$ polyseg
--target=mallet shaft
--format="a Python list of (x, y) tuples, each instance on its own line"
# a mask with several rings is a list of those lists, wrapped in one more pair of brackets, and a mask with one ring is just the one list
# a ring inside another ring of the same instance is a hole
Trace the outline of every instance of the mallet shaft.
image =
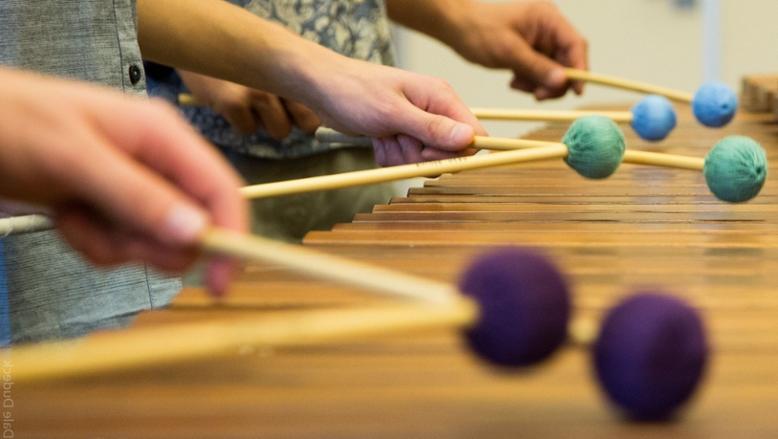
[[(579, 111), (557, 110), (513, 109), (481, 108), (470, 108), (477, 119), (488, 120), (520, 121), (555, 122), (571, 122), (581, 117), (596, 115), (606, 116), (619, 123), (627, 123), (632, 122), (633, 117), (631, 112), (625, 111)], [(204, 105), (192, 95), (187, 93), (182, 93), (178, 95), (178, 104), (187, 107), (194, 107)]]
[[(436, 176), (445, 173), (484, 168), (557, 158), (563, 158), (567, 156), (569, 150), (562, 144), (550, 144), (542, 147), (508, 151), (499, 153), (434, 161), (321, 176), (242, 187), (241, 192), (246, 198), (251, 199), (285, 195), (320, 190), (327, 190), (394, 181), (408, 178)], [(476, 138), (473, 146), (480, 147), (489, 138)]]
[(629, 80), (612, 76), (597, 74), (582, 70), (570, 68), (566, 68), (565, 73), (568, 78), (572, 80), (579, 80), (643, 93), (660, 95), (679, 102), (690, 103), (693, 101), (693, 95), (690, 93), (638, 81)]
[(305, 345), (336, 341), (361, 336), (420, 329), (466, 326), (477, 320), (477, 309), (470, 300), (463, 300), (446, 305), (414, 304), (393, 304), (375, 308), (324, 310), (275, 313), (271, 315), (173, 325), (154, 328), (96, 334), (81, 340), (6, 349), (14, 366), (14, 381), (20, 383), (114, 371), (211, 357), (215, 355), (235, 353), (243, 346), (263, 347)]

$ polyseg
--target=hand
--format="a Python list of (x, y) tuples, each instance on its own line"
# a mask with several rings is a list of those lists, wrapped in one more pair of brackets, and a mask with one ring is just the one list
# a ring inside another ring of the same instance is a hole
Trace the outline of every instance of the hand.
[(467, 1), (456, 15), (456, 19), (450, 20), (451, 28), (443, 34), (446, 42), (466, 59), (487, 67), (511, 69), (515, 74), (510, 87), (535, 94), (538, 100), (563, 96), (571, 85), (577, 94), (583, 93), (583, 83), (578, 81), (569, 83), (561, 67), (588, 68), (587, 42), (574, 28), (552, 2), (532, 0), (496, 4)]
[(165, 1), (137, 0), (138, 39), (145, 59), (228, 80), (301, 102), (311, 109), (327, 124), (339, 130), (379, 138), (394, 145), (400, 145), (400, 135), (405, 135), (404, 144), (412, 146), (402, 161), (437, 158), (468, 153), (474, 134), (484, 134), (481, 126), (448, 85), (439, 80), (345, 57), (292, 33), (278, 24), (262, 19), (240, 7), (219, 1), (169, 0)]
[(198, 101), (210, 107), (216, 112), (225, 118), (234, 128), (245, 134), (252, 134), (261, 129), (273, 138), (280, 141), (289, 135), (294, 125), (308, 134), (313, 134), (320, 125), (320, 120), (310, 109), (299, 103), (291, 100), (287, 100), (266, 92), (250, 88), (234, 83), (190, 72), (178, 70), (181, 78)]
[(393, 68), (353, 60), (349, 60), (330, 71), (324, 69), (316, 86), (311, 104), (327, 126), (349, 133), (366, 135), (372, 137), (377, 163), (384, 166), (449, 158), (462, 155), (470, 155), (476, 151), (470, 147), (475, 135), (486, 135), (485, 131), (478, 121), (445, 81)]
[[(198, 237), (210, 223), (239, 231), (247, 231), (247, 207), (239, 194), (240, 180), (224, 160), (179, 117), (174, 109), (166, 104), (126, 96), (109, 90), (74, 82), (49, 79), (26, 73), (0, 69), (0, 196), (48, 206), (55, 217), (57, 227), (70, 244), (97, 264), (110, 265), (131, 261), (144, 261), (164, 270), (180, 272), (194, 261)], [(223, 292), (229, 281), (231, 266), (224, 261), (213, 261), (208, 270), (209, 287), (215, 292)]]

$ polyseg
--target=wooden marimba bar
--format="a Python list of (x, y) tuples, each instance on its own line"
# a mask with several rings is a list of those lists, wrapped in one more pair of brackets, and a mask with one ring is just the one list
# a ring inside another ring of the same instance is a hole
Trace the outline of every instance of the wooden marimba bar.
[[(335, 345), (264, 350), (246, 347), (231, 357), (19, 387), (15, 391), (16, 428), (28, 437), (317, 437), (590, 437), (595, 438), (667, 437), (778, 437), (778, 267), (778, 192), (770, 177), (759, 197), (744, 205), (723, 204), (712, 197), (699, 173), (625, 165), (609, 180), (586, 181), (557, 161), (445, 175), (329, 231), (309, 233), (305, 244), (333, 253), (452, 282), (471, 257), (489, 246), (514, 244), (541, 248), (554, 258), (573, 281), (576, 315), (596, 318), (623, 295), (640, 286), (658, 286), (691, 302), (704, 312), (713, 345), (714, 359), (700, 394), (678, 423), (625, 425), (602, 398), (593, 379), (586, 346), (569, 346), (545, 365), (519, 375), (506, 375), (477, 362), (460, 343), (456, 333), (437, 331), (356, 340)], [(249, 265), (227, 301), (214, 306), (199, 291), (185, 291), (168, 310), (143, 314), (131, 329), (310, 308), (381, 305), (379, 299), (367, 298), (339, 285), (311, 281), (268, 265)], [(683, 107), (679, 126), (666, 142), (656, 145), (643, 144), (627, 129), (629, 147), (701, 156), (726, 134), (748, 134), (763, 144), (772, 163), (776, 162), (778, 126), (767, 122), (768, 116), (742, 114), (724, 130), (703, 129)], [(559, 140), (566, 127), (553, 124), (529, 136), (539, 140)]]

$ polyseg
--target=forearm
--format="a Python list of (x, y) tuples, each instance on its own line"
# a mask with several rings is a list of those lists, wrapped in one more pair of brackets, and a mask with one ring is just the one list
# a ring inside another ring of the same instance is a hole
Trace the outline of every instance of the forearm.
[(165, 64), (242, 84), (254, 88), (266, 90), (282, 96), (300, 100), (317, 86), (316, 82), (320, 76), (344, 61), (343, 57), (304, 39), (269, 21), (262, 19), (247, 11), (221, 0), (138, 0), (137, 7), (139, 41), (144, 58)]
[(461, 35), (461, 22), (467, 18), (468, 12), (476, 0), (427, 0), (423, 1), (413, 0), (386, 0), (387, 11), (390, 18), (399, 24), (428, 35), (449, 45)]

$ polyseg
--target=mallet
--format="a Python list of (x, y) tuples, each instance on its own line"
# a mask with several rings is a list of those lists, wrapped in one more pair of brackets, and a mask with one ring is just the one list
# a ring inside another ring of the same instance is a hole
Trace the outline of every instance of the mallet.
[(676, 113), (671, 103), (665, 96), (651, 95), (642, 99), (635, 104), (630, 111), (569, 111), (547, 110), (523, 110), (484, 108), (472, 108), (471, 110), (476, 117), (483, 120), (524, 121), (555, 122), (573, 122), (582, 117), (598, 115), (607, 117), (618, 123), (629, 123), (637, 135), (646, 141), (660, 141), (666, 138), (676, 126)]
[[(248, 186), (242, 188), (242, 194), (248, 198), (261, 198), (313, 191), (334, 189), (399, 180), (409, 178), (435, 176), (446, 173), (555, 158), (564, 158), (567, 164), (581, 175), (588, 178), (607, 178), (619, 167), (624, 151), (624, 138), (622, 132), (612, 120), (602, 116), (590, 116), (578, 120), (568, 132), (563, 143), (558, 143), (516, 139), (505, 139), (476, 136), (471, 146), (484, 149), (510, 149), (510, 151), (489, 154), (373, 169)], [(359, 142), (369, 142), (367, 138), (360, 138)]]
[[(340, 282), (375, 292), (417, 299), (416, 303), (386, 305), (380, 308), (331, 310), (280, 313), (270, 316), (195, 323), (119, 333), (100, 334), (71, 344), (55, 343), (9, 349), (10, 358), (14, 363), (14, 380), (19, 383), (72, 376), (208, 357), (214, 354), (232, 352), (245, 345), (280, 346), (319, 343), (362, 335), (440, 327), (460, 327), (470, 348), (482, 358), (499, 367), (516, 368), (535, 364), (549, 357), (567, 339), (571, 302), (566, 281), (553, 264), (535, 252), (509, 247), (490, 252), (478, 258), (466, 271), (460, 281), (461, 296), (452, 286), (280, 243), (223, 230), (212, 229), (202, 237), (202, 247), (217, 253), (275, 263), (302, 273)], [(594, 366), (605, 391), (614, 402), (633, 418), (656, 419), (669, 416), (691, 396), (705, 368), (707, 349), (703, 324), (694, 310), (676, 299), (657, 294), (642, 294), (611, 310), (595, 343), (593, 351)], [(574, 334), (577, 342), (592, 344), (591, 334)]]
[(568, 79), (590, 82), (622, 89), (663, 96), (676, 101), (691, 104), (695, 116), (699, 122), (708, 127), (720, 127), (729, 123), (735, 115), (737, 108), (737, 96), (731, 88), (721, 82), (707, 82), (698, 89), (694, 95), (689, 93), (642, 82), (629, 80), (616, 77), (597, 74), (582, 70), (568, 68), (564, 70)]
[[(729, 202), (745, 202), (756, 196), (762, 188), (767, 176), (767, 159), (763, 148), (753, 139), (743, 136), (728, 136), (717, 143), (708, 153), (705, 158), (625, 149), (621, 161), (626, 163), (702, 171), (711, 192), (721, 200)], [(563, 140), (567, 145), (582, 145), (596, 143), (595, 140), (580, 140), (600, 136), (600, 126), (592, 123), (588, 117), (577, 120), (569, 129)], [(489, 138), (488, 146), (482, 147), (494, 150), (507, 150), (533, 148), (557, 145), (560, 143), (518, 139)], [(371, 146), (371, 140), (365, 137), (348, 135), (326, 128), (319, 128), (315, 136), (323, 142)], [(597, 178), (589, 169), (593, 167), (589, 160), (601, 160), (606, 163), (605, 170), (617, 165), (614, 155), (603, 155), (579, 154), (577, 160), (567, 160), (580, 174), (590, 177)], [(600, 153), (610, 151), (615, 154), (611, 149), (599, 148)], [(604, 176), (611, 175), (603, 172)]]
[(212, 229), (203, 235), (200, 244), (208, 251), (240, 258), (270, 262), (301, 273), (361, 288), (365, 291), (414, 299), (413, 303), (388, 305), (384, 308), (333, 310), (284, 314), (218, 323), (202, 323), (108, 335), (100, 335), (66, 348), (55, 344), (15, 348), (10, 351), (15, 367), (14, 379), (19, 382), (74, 375), (201, 357), (217, 352), (227, 352), (242, 345), (279, 345), (309, 343), (357, 335), (423, 327), (454, 326), (464, 329), (471, 346), (482, 358), (503, 366), (523, 366), (542, 361), (566, 340), (570, 308), (569, 292), (563, 279), (550, 262), (534, 253), (516, 250), (500, 256), (506, 278), (497, 280), (491, 285), (474, 284), (466, 287), (461, 294), (451, 285), (317, 252), (300, 247), (224, 230)]
[[(667, 137), (676, 125), (676, 115), (672, 104), (663, 96), (652, 95), (642, 99), (629, 111), (568, 111), (527, 109), (529, 110), (511, 109), (481, 108), (472, 108), (471, 110), (478, 119), (485, 120), (520, 121), (555, 122), (571, 122), (583, 117), (597, 115), (608, 117), (618, 123), (630, 123), (634, 131), (642, 138), (649, 141), (659, 141)], [(201, 104), (190, 94), (183, 93), (178, 95), (178, 103), (182, 106), (200, 106)]]

